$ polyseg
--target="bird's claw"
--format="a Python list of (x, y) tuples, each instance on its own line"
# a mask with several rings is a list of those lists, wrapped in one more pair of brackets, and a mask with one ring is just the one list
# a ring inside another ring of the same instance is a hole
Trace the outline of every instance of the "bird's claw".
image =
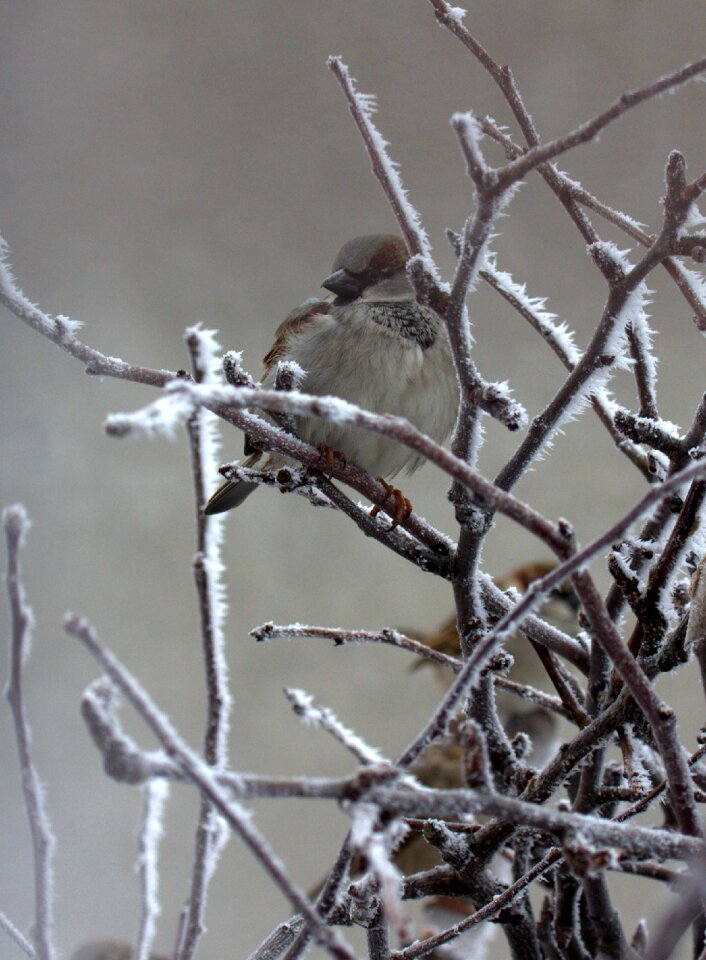
[(412, 512), (412, 505), (410, 500), (403, 495), (401, 491), (390, 484), (381, 477), (376, 478), (382, 484), (385, 489), (385, 494), (380, 504), (373, 506), (370, 513), (370, 517), (376, 517), (380, 511), (382, 507), (390, 497), (394, 498), (395, 502), (394, 510), (392, 514), (392, 524), (390, 529), (393, 529), (408, 518)]
[(324, 444), (319, 444), (318, 448), (321, 459), (325, 462), (326, 467), (330, 468), (335, 465), (343, 467), (347, 465), (345, 454), (342, 452)]

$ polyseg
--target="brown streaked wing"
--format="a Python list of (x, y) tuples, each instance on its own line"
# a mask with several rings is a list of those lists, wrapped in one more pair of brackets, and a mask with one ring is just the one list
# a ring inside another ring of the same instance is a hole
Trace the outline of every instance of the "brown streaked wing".
[(330, 301), (317, 299), (308, 301), (292, 310), (276, 330), (274, 343), (263, 359), (265, 376), (273, 366), (286, 355), (288, 338), (292, 335), (299, 332), (309, 324), (315, 316), (328, 313), (331, 305)]

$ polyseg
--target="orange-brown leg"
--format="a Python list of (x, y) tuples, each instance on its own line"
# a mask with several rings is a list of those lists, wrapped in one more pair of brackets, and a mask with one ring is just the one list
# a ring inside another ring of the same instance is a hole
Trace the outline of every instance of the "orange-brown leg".
[(393, 497), (395, 501), (395, 505), (392, 517), (392, 529), (408, 518), (412, 512), (412, 505), (410, 500), (403, 495), (401, 491), (385, 481), (382, 477), (377, 477), (378, 481), (383, 484), (385, 491), (385, 495), (381, 503), (371, 508), (370, 517), (376, 517), (389, 498)]
[(327, 468), (337, 465), (344, 467), (348, 464), (344, 453), (324, 444), (320, 444), (318, 448), (321, 459), (324, 461)]

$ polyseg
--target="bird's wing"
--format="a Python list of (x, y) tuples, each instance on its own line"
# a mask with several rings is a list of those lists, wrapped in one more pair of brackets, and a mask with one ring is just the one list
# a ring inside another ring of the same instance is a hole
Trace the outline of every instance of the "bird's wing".
[(264, 358), (264, 371), (263, 380), (275, 368), (277, 363), (286, 356), (288, 349), (288, 343), (291, 336), (302, 331), (307, 326), (312, 323), (315, 317), (329, 312), (331, 305), (331, 301), (319, 299), (310, 299), (290, 312), (286, 318), (276, 330), (274, 343)]
[[(264, 369), (262, 381), (266, 382), (274, 372), (278, 362), (287, 356), (289, 339), (292, 335), (298, 333), (314, 320), (316, 316), (328, 313), (332, 302), (326, 300), (312, 298), (290, 312), (275, 332), (275, 341), (263, 359)], [(248, 466), (254, 465), (260, 457), (260, 452), (249, 436), (245, 435), (244, 454), (252, 456), (252, 461)]]

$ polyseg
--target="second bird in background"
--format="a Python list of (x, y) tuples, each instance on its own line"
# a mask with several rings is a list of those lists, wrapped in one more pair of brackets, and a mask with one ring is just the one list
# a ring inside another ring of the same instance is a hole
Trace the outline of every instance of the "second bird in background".
[[(534, 766), (543, 766), (554, 748), (557, 734), (557, 717), (542, 707), (501, 689), (496, 689), (496, 700), (499, 718), (509, 738), (521, 732), (527, 733), (533, 742), (533, 751), (529, 758)], [(509, 674), (510, 679), (549, 693), (547, 673), (531, 642), (519, 632), (515, 632), (503, 642), (503, 648), (512, 655), (514, 662)], [(546, 599), (537, 613), (550, 624), (570, 634), (575, 633), (578, 625), (578, 601), (570, 585), (566, 583), (561, 585)], [(496, 580), (497, 585), (504, 590), (512, 588), (523, 594), (531, 582), (549, 573), (555, 565), (545, 562), (534, 562), (519, 566)], [(419, 637), (424, 643), (441, 652), (458, 658), (461, 654), (455, 615), (451, 615), (436, 631)], [(445, 688), (450, 685), (454, 676), (447, 668), (434, 666), (435, 672)], [(420, 667), (429, 662), (421, 661)]]
[[(295, 361), (305, 373), (302, 390), (308, 394), (337, 396), (376, 413), (390, 413), (408, 418), (417, 428), (438, 442), (446, 440), (455, 422), (458, 403), (458, 384), (446, 331), (436, 312), (418, 303), (406, 274), (407, 248), (401, 237), (384, 233), (357, 237), (344, 244), (333, 263), (333, 272), (320, 284), (335, 297), (309, 301), (292, 311), (276, 331), (274, 343), (264, 358), (263, 388), (273, 388), (279, 361)], [(410, 473), (419, 467), (424, 459), (396, 441), (357, 427), (313, 418), (296, 418), (296, 432), (303, 441), (342, 453), (346, 460), (374, 475), (391, 478), (404, 468)], [(238, 507), (257, 485), (244, 480), (226, 481), (213, 495), (204, 510), (208, 515)], [(283, 454), (252, 452), (246, 440), (246, 453), (252, 453), (241, 465), (272, 470), (290, 462)]]

